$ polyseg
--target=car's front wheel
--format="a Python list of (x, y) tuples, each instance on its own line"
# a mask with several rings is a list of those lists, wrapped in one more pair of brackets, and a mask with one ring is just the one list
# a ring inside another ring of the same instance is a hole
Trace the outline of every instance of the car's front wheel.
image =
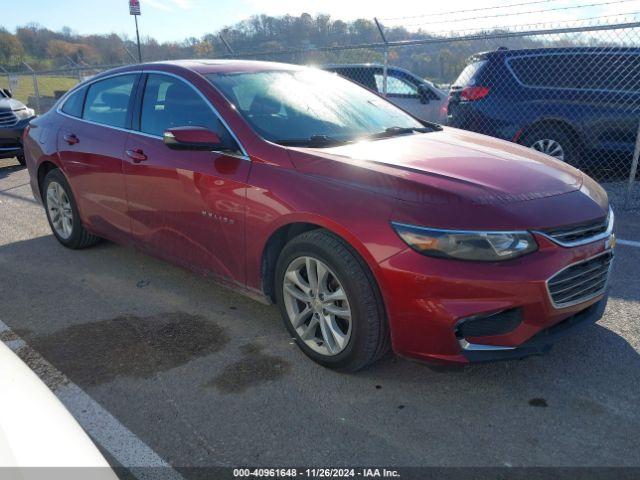
[(389, 348), (389, 336), (383, 304), (375, 280), (364, 263), (348, 245), (338, 237), (322, 228), (301, 234), (290, 241), (281, 252), (276, 268), (276, 296), (286, 327), (304, 353), (318, 363), (327, 367), (348, 371), (355, 371), (372, 363), (383, 355)]
[(74, 198), (70, 187), (65, 177), (59, 169), (53, 169), (45, 176), (42, 187), (43, 200), (49, 224), (54, 235), (61, 244), (69, 248), (78, 249), (90, 246), (98, 242), (100, 238), (87, 232), (80, 220), (76, 202)]

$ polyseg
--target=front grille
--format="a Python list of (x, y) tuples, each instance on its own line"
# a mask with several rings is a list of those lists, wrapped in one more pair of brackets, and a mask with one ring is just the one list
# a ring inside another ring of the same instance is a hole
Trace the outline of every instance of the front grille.
[(570, 226), (550, 229), (542, 230), (544, 234), (561, 244), (571, 244), (587, 242), (591, 239), (607, 232), (611, 218), (611, 213), (605, 217), (597, 220)]
[(17, 116), (11, 111), (0, 111), (0, 127), (9, 127), (14, 126), (17, 122)]
[(548, 290), (553, 304), (556, 308), (561, 308), (577, 304), (593, 298), (601, 294), (605, 291), (611, 263), (614, 255), (611, 251), (607, 252), (578, 263), (572, 265), (562, 270), (549, 279), (547, 283)]

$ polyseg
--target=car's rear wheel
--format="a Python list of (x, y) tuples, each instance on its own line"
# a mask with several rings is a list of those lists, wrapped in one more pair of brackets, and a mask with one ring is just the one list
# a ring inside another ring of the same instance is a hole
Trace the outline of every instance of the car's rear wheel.
[(575, 142), (563, 129), (555, 127), (545, 126), (537, 128), (525, 135), (522, 141), (524, 145), (574, 166), (579, 166), (579, 152)]
[(286, 327), (304, 353), (318, 363), (327, 367), (348, 371), (355, 371), (372, 363), (383, 355), (389, 348), (389, 338), (387, 324), (381, 297), (373, 277), (364, 263), (340, 238), (325, 230), (319, 229), (301, 234), (290, 241), (281, 252), (276, 268), (276, 296)]
[(100, 238), (87, 232), (81, 223), (76, 203), (69, 185), (63, 174), (57, 169), (53, 169), (45, 176), (42, 187), (43, 200), (49, 224), (54, 235), (61, 244), (69, 248), (76, 249), (85, 248), (98, 242)]

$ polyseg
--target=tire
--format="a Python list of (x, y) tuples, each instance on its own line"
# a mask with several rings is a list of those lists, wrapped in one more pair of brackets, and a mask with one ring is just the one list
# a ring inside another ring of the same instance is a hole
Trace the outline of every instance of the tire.
[[(276, 298), (285, 326), (301, 350), (314, 361), (328, 368), (352, 372), (368, 366), (384, 355), (391, 348), (387, 321), (381, 295), (373, 276), (364, 262), (341, 238), (321, 228), (301, 234), (289, 241), (282, 250), (276, 266), (275, 287)], [(309, 303), (291, 296), (292, 287), (298, 295), (314, 282), (309, 280), (309, 264), (318, 278), (325, 278), (317, 282), (316, 297), (312, 294), (304, 297), (310, 299)], [(297, 313), (310, 309), (309, 318), (296, 328), (293, 323)], [(309, 328), (316, 317), (316, 330)], [(351, 318), (342, 317), (348, 309)], [(338, 299), (333, 302), (329, 297)]]
[(535, 129), (525, 135), (521, 142), (523, 145), (549, 155), (574, 166), (580, 166), (580, 156), (578, 147), (574, 139), (560, 127), (544, 126), (533, 128)]
[(16, 157), (16, 158), (18, 162), (21, 166), (25, 166), (26, 165), (26, 161), (24, 155), (20, 155)]
[[(53, 169), (46, 174), (42, 186), (42, 197), (47, 217), (51, 230), (58, 241), (67, 248), (76, 249), (82, 249), (93, 245), (100, 241), (100, 237), (95, 236), (87, 232), (81, 223), (76, 202), (70, 187), (65, 177), (59, 169)], [(69, 221), (60, 220), (55, 214), (56, 211), (65, 211), (64, 215)]]

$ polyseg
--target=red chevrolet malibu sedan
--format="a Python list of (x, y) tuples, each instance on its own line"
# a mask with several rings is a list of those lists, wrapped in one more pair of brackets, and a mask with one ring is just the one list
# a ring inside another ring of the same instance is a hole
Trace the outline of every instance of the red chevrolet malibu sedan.
[(613, 255), (613, 216), (604, 190), (585, 174), (544, 154), (489, 137), (421, 122), (377, 95), (334, 74), (303, 67), (265, 62), (196, 60), (127, 66), (94, 77), (68, 92), (51, 111), (34, 120), (23, 138), (33, 194), (43, 203), (53, 234), (64, 246), (76, 249), (90, 246), (102, 238), (137, 248), (217, 279), (260, 300), (278, 303), (287, 329), (305, 354), (326, 367), (354, 371), (376, 361), (391, 347), (400, 355), (417, 359), (459, 363), (520, 357), (546, 351), (555, 340), (601, 318), (607, 299), (607, 282)]

